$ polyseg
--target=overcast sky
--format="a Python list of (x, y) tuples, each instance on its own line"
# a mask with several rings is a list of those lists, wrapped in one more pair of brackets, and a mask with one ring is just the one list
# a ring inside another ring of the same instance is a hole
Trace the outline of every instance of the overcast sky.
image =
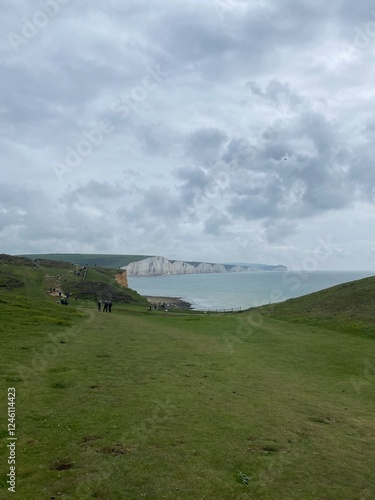
[(210, 0), (88, 1), (54, 0), (1, 2), (0, 79), (1, 154), (0, 203), (1, 252), (10, 253), (78, 252), (162, 255), (172, 259), (218, 262), (257, 262), (315, 269), (375, 269), (375, 141), (375, 9), (373, 1), (331, 0)]

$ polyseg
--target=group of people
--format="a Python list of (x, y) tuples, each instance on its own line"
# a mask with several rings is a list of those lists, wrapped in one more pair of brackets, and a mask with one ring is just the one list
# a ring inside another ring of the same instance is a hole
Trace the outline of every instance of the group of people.
[[(105, 312), (111, 312), (112, 310), (112, 302), (111, 300), (107, 300), (103, 301), (104, 300), (99, 300), (97, 304), (98, 310), (98, 312), (101, 312), (102, 309), (104, 313)], [(103, 306), (103, 309), (102, 308)]]

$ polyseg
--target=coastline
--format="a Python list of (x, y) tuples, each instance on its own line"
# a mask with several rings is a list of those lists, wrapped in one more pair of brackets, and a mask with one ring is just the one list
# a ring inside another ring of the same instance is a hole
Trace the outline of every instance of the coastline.
[(146, 298), (150, 305), (155, 306), (161, 306), (163, 303), (167, 309), (170, 308), (189, 310), (193, 309), (192, 308), (192, 304), (180, 298), (176, 297), (154, 296), (149, 296), (145, 295), (142, 297)]
[(312, 271), (301, 277), (295, 270), (284, 273), (275, 272), (243, 273), (226, 273), (179, 276), (175, 275), (158, 277), (129, 277), (129, 286), (143, 296), (159, 297), (158, 302), (164, 301), (168, 304), (171, 297), (190, 302), (192, 306), (189, 310), (221, 310), (235, 308), (247, 309), (251, 307), (259, 306), (282, 300), (286, 300), (315, 292), (341, 284), (375, 275), (373, 271)]

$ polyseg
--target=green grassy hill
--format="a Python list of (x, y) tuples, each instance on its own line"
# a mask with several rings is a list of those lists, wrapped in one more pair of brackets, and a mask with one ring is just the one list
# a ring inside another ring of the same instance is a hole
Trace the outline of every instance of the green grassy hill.
[(313, 325), (348, 333), (363, 334), (375, 337), (375, 276), (351, 282), (342, 284), (314, 293), (262, 308), (265, 313), (269, 313), (272, 317), (292, 322)]
[(128, 265), (129, 263), (138, 261), (151, 256), (144, 255), (126, 255), (104, 254), (64, 254), (29, 254), (20, 256), (34, 260), (38, 259), (42, 259), (67, 262), (83, 266), (97, 266), (114, 269)]
[[(6, 396), (9, 386), (16, 389), (16, 443), (17, 473), (15, 498), (34, 500), (55, 498), (116, 500), (144, 498), (167, 499), (354, 500), (372, 500), (375, 496), (375, 338), (358, 334), (365, 325), (370, 331), (374, 323), (371, 312), (374, 283), (372, 278), (337, 287), (292, 301), (231, 315), (153, 311), (149, 313), (143, 301), (117, 302), (111, 314), (97, 312), (94, 300), (80, 298), (65, 308), (46, 292), (46, 285), (80, 283), (79, 278), (70, 272), (75, 266), (34, 266), (34, 262), (0, 260), (0, 389), (2, 405), (0, 412), (0, 498), (7, 498), (8, 438)], [(113, 270), (89, 268), (87, 280), (113, 287)]]
[[(68, 292), (72, 295), (78, 297), (80, 301), (106, 299), (122, 303), (135, 303), (146, 304), (145, 300), (135, 291), (120, 285), (116, 282), (115, 277), (119, 270), (99, 267), (88, 267), (86, 273), (79, 267), (67, 262), (42, 259), (33, 260), (21, 257), (15, 257), (2, 254), (0, 258), (0, 289), (9, 292), (15, 289), (19, 289), (19, 295), (26, 297), (37, 297), (43, 301), (55, 302), (58, 297), (47, 292), (51, 289), (61, 290), (64, 295)], [(11, 300), (9, 293), (6, 297)]]

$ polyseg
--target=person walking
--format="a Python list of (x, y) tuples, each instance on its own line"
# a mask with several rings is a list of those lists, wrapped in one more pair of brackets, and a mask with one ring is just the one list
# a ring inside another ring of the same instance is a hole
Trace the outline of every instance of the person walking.
[(108, 300), (105, 300), (104, 305), (103, 312), (108, 312)]
[(101, 301), (99, 300), (97, 304), (98, 310), (98, 312), (101, 312)]
[(111, 314), (112, 306), (112, 302), (110, 299), (108, 302), (108, 310)]

